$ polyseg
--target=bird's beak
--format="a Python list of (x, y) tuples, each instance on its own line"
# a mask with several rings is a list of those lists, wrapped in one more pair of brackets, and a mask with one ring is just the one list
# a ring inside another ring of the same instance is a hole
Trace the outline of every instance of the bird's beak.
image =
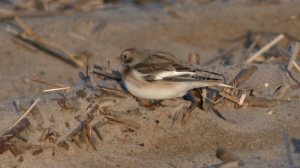
[(119, 57), (116, 57), (117, 60), (121, 60), (121, 56), (117, 56)]

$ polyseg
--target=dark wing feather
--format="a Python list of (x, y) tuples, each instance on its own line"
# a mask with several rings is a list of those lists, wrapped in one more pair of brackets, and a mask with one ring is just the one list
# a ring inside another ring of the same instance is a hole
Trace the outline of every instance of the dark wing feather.
[(189, 82), (210, 81), (221, 81), (221, 79), (213, 78), (205, 77), (196, 75), (190, 76), (192, 75), (185, 75), (187, 76), (182, 76), (168, 77), (162, 78), (164, 79), (157, 80), (155, 81), (168, 82)]
[(156, 76), (148, 75), (143, 77), (145, 78), (144, 79), (149, 82), (159, 81), (162, 82), (188, 82), (211, 81), (221, 81), (221, 79), (205, 77), (197, 75), (185, 75), (169, 77), (166, 77), (162, 79), (157, 80), (155, 77)]
[(150, 51), (149, 55), (147, 60), (138, 64), (132, 67), (134, 69), (141, 73), (146, 74), (154, 74), (166, 71), (173, 71), (175, 70), (180, 72), (181, 71), (195, 72), (195, 68), (194, 70), (191, 66), (175, 57), (175, 56), (169, 53), (162, 51)]

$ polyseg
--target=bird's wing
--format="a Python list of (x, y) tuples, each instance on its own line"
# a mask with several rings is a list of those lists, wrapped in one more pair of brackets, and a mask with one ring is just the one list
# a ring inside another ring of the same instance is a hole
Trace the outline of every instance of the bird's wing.
[(143, 74), (155, 74), (168, 71), (187, 72), (195, 72), (196, 70), (188, 64), (180, 60), (176, 57), (170, 53), (163, 51), (150, 51), (149, 54), (148, 58), (144, 61), (140, 63), (139, 63), (132, 67), (135, 70)]

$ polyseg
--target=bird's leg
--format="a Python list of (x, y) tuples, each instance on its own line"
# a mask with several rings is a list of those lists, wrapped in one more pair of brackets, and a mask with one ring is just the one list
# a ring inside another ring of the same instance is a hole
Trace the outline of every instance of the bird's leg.
[(185, 96), (187, 100), (191, 101), (192, 102), (188, 109), (187, 110), (183, 115), (183, 116), (182, 120), (181, 125), (184, 125), (187, 121), (188, 117), (190, 116), (193, 111), (197, 106), (199, 102), (197, 102), (193, 95), (189, 92), (185, 95)]

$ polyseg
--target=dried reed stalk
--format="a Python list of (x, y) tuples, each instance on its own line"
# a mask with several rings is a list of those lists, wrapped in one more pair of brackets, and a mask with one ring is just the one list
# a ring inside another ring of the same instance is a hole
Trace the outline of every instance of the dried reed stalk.
[(38, 97), (31, 105), (23, 115), (10, 127), (8, 128), (10, 129), (14, 127), (16, 125), (23, 119), (24, 119), (34, 106), (38, 103), (39, 99)]
[(293, 46), (293, 50), (291, 56), (291, 57), (288, 64), (287, 69), (289, 71), (292, 69), (293, 63), (296, 59), (297, 57), (300, 46), (300, 43), (298, 42), (297, 41), (294, 47)]
[(296, 62), (294, 60), (292, 63), (295, 68), (300, 72), (300, 68)]
[(285, 37), (283, 34), (278, 35), (274, 40), (273, 40), (266, 45), (253, 55), (249, 58), (246, 60), (244, 64), (248, 64), (252, 62), (255, 58), (259, 56), (266, 51), (276, 44), (280, 41)]
[(241, 62), (240, 61), (239, 66), (243, 65), (244, 63), (245, 65), (246, 58), (247, 60), (250, 55), (252, 51), (257, 43), (261, 36), (259, 36), (261, 35), (257, 36), (248, 49), (246, 54), (245, 55), (245, 56)]
[(42, 80), (36, 77), (32, 77), (31, 80), (37, 82), (45, 84), (56, 87), (61, 88), (65, 87), (64, 86), (64, 85), (56, 83), (54, 83)]
[(219, 95), (228, 99), (238, 104), (239, 104), (239, 98), (235, 96), (229, 95), (223, 92), (219, 92)]
[(61, 88), (53, 89), (43, 90), (43, 92), (51, 92), (56, 91), (67, 90), (71, 88), (69, 87), (63, 87), (65, 88)]

